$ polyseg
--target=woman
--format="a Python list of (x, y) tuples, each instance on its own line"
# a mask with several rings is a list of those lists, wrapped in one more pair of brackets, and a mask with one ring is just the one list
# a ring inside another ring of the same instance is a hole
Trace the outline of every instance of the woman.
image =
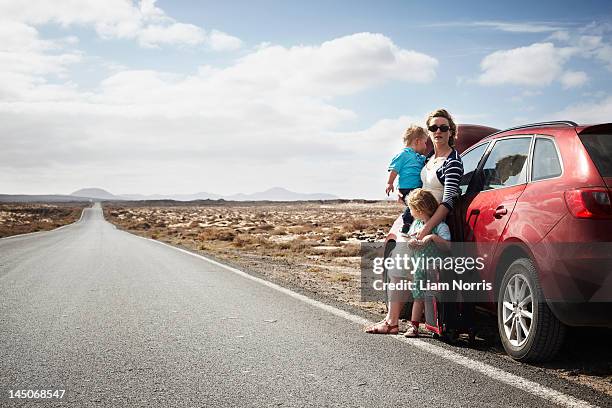
[[(444, 109), (438, 109), (429, 114), (426, 121), (429, 136), (432, 141), (434, 149), (427, 157), (425, 164), (421, 172), (421, 177), (423, 184), (422, 188), (432, 193), (439, 203), (435, 212), (422, 228), (415, 238), (408, 243), (411, 247), (424, 245), (423, 238), (431, 234), (432, 229), (446, 219), (447, 216), (453, 208), (455, 198), (459, 195), (459, 184), (463, 174), (463, 165), (459, 153), (453, 148), (457, 130), (457, 126), (449, 112)], [(400, 300), (390, 301), (387, 316), (381, 321), (365, 329), (366, 333), (383, 334), (399, 334), (399, 316), (405, 303), (400, 296), (394, 296)], [(423, 304), (419, 302), (413, 306), (411, 321), (420, 321), (423, 314)], [(411, 326), (406, 334), (410, 338), (418, 335), (418, 327)]]

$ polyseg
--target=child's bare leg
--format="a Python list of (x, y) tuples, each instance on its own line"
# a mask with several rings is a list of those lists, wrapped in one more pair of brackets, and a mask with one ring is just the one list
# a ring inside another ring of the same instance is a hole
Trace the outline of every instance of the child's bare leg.
[(411, 320), (411, 324), (405, 334), (406, 337), (418, 337), (419, 335), (418, 331), (419, 323), (421, 319), (423, 312), (424, 308), (424, 304), (423, 300), (415, 299), (412, 306)]
[(422, 299), (418, 300), (414, 300), (412, 308), (411, 320), (413, 324), (416, 322), (420, 322), (423, 314), (424, 308), (424, 303)]

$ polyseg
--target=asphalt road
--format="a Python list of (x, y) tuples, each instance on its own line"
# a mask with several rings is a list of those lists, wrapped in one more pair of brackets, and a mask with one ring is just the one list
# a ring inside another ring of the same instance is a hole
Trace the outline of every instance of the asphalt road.
[[(317, 406), (366, 407), (395, 405), (446, 407), (540, 407), (557, 406), (545, 396), (539, 396), (389, 336), (365, 335), (357, 324), (199, 258), (116, 229), (104, 220), (99, 206), (85, 210), (81, 221), (60, 230), (0, 240), (0, 406), (139, 406), (148, 407), (253, 406)], [(605, 405), (611, 401), (585, 389), (543, 376), (508, 360), (490, 356), (489, 364), (594, 404)], [(63, 400), (8, 399), (9, 390), (66, 389)], [(467, 358), (479, 358), (460, 350)]]

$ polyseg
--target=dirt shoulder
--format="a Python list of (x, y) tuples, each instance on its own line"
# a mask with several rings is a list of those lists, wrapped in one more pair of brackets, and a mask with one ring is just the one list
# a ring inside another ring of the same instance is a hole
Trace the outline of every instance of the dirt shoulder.
[[(386, 312), (384, 304), (377, 302), (361, 302), (359, 249), (362, 242), (374, 242), (383, 240), (389, 227), (401, 212), (401, 208), (390, 202), (360, 202), (316, 203), (282, 203), (205, 205), (199, 206), (143, 206), (137, 203), (128, 206), (124, 203), (104, 204), (104, 212), (106, 219), (124, 230), (203, 254), (281, 285), (332, 304), (342, 305), (355, 313), (374, 319), (382, 317)], [(596, 329), (572, 329), (561, 353), (554, 362), (540, 365), (548, 373), (591, 387), (612, 397), (612, 351), (609, 347), (612, 331)], [(479, 348), (488, 352), (505, 355), (496, 332), (496, 321), (491, 317), (483, 314), (479, 317), (484, 328)]]

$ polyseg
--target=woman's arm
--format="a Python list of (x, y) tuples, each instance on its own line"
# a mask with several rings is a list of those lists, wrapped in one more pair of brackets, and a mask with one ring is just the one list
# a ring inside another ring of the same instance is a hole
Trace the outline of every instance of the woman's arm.
[(451, 242), (435, 234), (430, 234), (424, 238), (424, 241), (430, 240), (434, 242), (437, 246), (439, 248), (444, 251), (449, 251), (451, 247)]
[(417, 240), (423, 240), (424, 237), (430, 234), (433, 228), (441, 222), (445, 220), (450, 211), (444, 204), (440, 204), (436, 211), (433, 215), (426, 223), (416, 237)]
[(448, 157), (443, 166), (444, 188), (442, 201), (431, 218), (427, 222), (415, 239), (421, 240), (430, 233), (433, 228), (441, 222), (445, 220), (447, 216), (453, 208), (454, 200), (459, 194), (460, 190), (459, 185), (464, 172), (463, 165), (460, 157), (454, 149), (450, 156)]

